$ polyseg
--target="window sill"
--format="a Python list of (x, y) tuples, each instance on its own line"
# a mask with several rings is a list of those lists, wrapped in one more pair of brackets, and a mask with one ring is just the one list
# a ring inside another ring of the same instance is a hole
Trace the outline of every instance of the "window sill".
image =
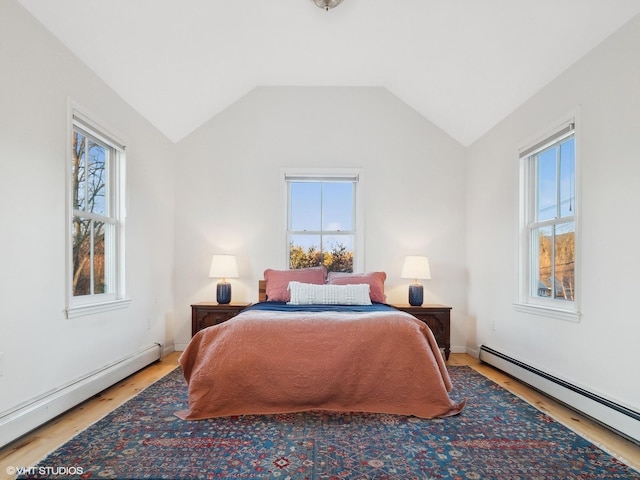
[(533, 315), (540, 315), (557, 319), (579, 323), (581, 316), (580, 312), (564, 310), (537, 305), (516, 303), (514, 307), (516, 311)]
[(65, 308), (65, 312), (67, 319), (96, 314), (119, 309), (127, 308), (131, 302), (130, 298), (129, 299), (116, 300), (105, 302), (69, 307)]

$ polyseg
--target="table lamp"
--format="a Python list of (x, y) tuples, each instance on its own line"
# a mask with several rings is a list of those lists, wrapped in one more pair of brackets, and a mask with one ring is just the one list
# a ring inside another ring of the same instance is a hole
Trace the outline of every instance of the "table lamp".
[(219, 304), (229, 304), (231, 300), (231, 284), (225, 280), (228, 278), (235, 278), (239, 277), (237, 265), (236, 256), (232, 255), (214, 254), (212, 258), (209, 275), (209, 277), (223, 279), (217, 284), (216, 293), (216, 299)]
[(429, 262), (428, 258), (424, 256), (407, 256), (406, 255), (401, 273), (401, 278), (414, 279), (414, 283), (409, 286), (409, 304), (412, 306), (421, 306), (423, 302), (423, 286), (418, 283), (418, 279), (431, 279)]

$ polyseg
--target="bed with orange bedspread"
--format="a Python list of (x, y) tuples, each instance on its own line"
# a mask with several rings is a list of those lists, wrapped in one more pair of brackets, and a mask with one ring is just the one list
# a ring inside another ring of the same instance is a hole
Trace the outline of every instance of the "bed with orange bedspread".
[(180, 357), (180, 362), (189, 390), (189, 408), (176, 414), (183, 419), (194, 420), (233, 415), (287, 413), (312, 410), (368, 412), (408, 415), (424, 418), (444, 417), (457, 414), (464, 408), (464, 402), (457, 403), (448, 396), (452, 386), (445, 364), (432, 333), (426, 325), (412, 316), (385, 304), (361, 306), (288, 305), (283, 302), (265, 302), (249, 307), (231, 320), (198, 332)]

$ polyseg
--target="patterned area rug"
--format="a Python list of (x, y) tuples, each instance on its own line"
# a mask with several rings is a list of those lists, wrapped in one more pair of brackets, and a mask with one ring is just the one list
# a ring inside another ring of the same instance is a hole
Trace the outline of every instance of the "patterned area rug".
[(235, 479), (490, 479), (640, 479), (640, 474), (468, 367), (450, 367), (454, 388), (452, 395), (456, 400), (469, 399), (465, 409), (459, 416), (436, 420), (377, 414), (349, 414), (318, 412), (281, 415), (234, 417), (194, 422), (181, 421), (173, 413), (186, 407), (187, 390), (179, 368), (175, 370), (55, 451), (21, 478), (102, 478)]

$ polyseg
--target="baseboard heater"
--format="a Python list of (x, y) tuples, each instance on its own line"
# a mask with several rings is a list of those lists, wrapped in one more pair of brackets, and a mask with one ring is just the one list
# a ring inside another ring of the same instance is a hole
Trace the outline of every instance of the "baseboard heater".
[(82, 402), (86, 400), (130, 375), (161, 358), (161, 345), (154, 344), (65, 385), (7, 411), (0, 413), (0, 447), (4, 446)]
[(495, 350), (483, 344), (480, 348), (480, 360), (497, 368), (555, 399), (569, 407), (589, 417), (634, 442), (640, 444), (640, 413), (549, 374)]

